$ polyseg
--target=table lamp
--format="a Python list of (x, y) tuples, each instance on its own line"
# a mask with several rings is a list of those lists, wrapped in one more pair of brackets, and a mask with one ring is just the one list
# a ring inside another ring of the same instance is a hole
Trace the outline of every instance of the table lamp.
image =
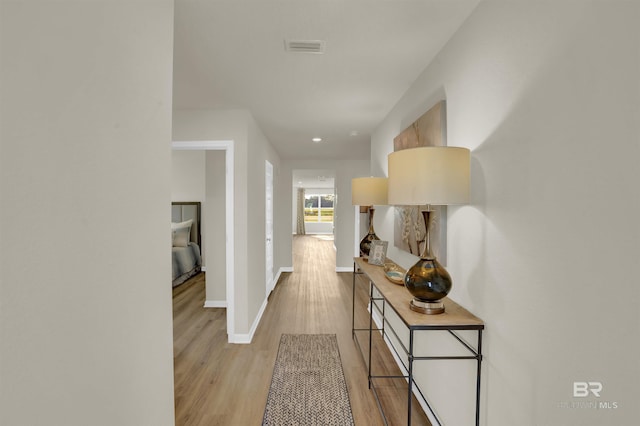
[(431, 251), (429, 229), (431, 213), (429, 205), (451, 205), (467, 203), (469, 198), (470, 166), (470, 153), (468, 149), (456, 147), (420, 147), (392, 152), (388, 157), (388, 204), (393, 205), (426, 205), (426, 209), (422, 212), (425, 223), (425, 245), (418, 262), (409, 269), (404, 278), (404, 285), (415, 298), (409, 303), (412, 310), (427, 314), (439, 314), (444, 312), (444, 303), (440, 300), (447, 296), (452, 287), (451, 277), (444, 267), (439, 263)]
[(373, 205), (387, 205), (387, 193), (388, 191), (387, 178), (375, 177), (352, 178), (352, 205), (367, 206), (369, 215), (369, 229), (368, 234), (364, 237), (360, 243), (360, 253), (363, 258), (368, 258), (372, 240), (379, 240), (374, 231), (373, 219), (375, 210)]

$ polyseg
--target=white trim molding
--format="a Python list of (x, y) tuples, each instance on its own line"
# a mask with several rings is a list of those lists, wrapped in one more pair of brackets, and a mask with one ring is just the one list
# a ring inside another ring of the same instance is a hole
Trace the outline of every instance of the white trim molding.
[(273, 285), (274, 290), (278, 282), (282, 273), (289, 272), (293, 272), (293, 267), (280, 267), (274, 279), (274, 287)]
[(207, 308), (226, 308), (228, 303), (224, 300), (205, 300), (204, 306), (202, 307)]
[[(250, 344), (254, 336), (256, 330), (259, 324), (266, 309), (268, 302), (268, 297), (266, 297), (253, 323), (249, 333), (245, 334), (234, 334), (233, 336), (229, 335), (229, 343), (242, 344)], [(280, 267), (274, 279), (274, 289), (277, 284), (282, 273), (287, 272), (293, 272), (293, 267)]]
[(249, 344), (251, 343), (256, 330), (266, 309), (268, 302), (268, 298), (265, 299), (254, 321), (248, 334), (236, 334), (232, 336), (229, 336), (229, 343), (242, 344)]

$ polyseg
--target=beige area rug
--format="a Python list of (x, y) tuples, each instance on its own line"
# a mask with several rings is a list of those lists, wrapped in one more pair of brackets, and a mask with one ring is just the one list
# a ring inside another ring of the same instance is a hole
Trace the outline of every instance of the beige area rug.
[(340, 358), (336, 336), (327, 334), (308, 335), (304, 334), (283, 334), (281, 338), (262, 424), (266, 426), (287, 425), (312, 426), (333, 426), (354, 425), (348, 393)]

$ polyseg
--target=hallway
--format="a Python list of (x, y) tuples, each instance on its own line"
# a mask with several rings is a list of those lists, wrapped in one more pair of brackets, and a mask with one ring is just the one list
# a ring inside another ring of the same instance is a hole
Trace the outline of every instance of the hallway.
[[(204, 309), (204, 278), (202, 274), (174, 290), (174, 358), (176, 426), (197, 425), (230, 425), (234, 426), (257, 425), (261, 423), (280, 337), (284, 333), (323, 333), (336, 334), (355, 423), (368, 426), (383, 424), (377, 405), (367, 382), (367, 371), (351, 335), (352, 291), (352, 273), (335, 273), (335, 253), (332, 240), (308, 235), (293, 237), (293, 254), (294, 272), (282, 274), (272, 294), (252, 343), (248, 345), (227, 344), (225, 309)], [(368, 324), (366, 284), (357, 286), (357, 300), (361, 308), (357, 310), (357, 322), (362, 326)], [(404, 401), (402, 397), (394, 405), (397, 412), (402, 412)]]

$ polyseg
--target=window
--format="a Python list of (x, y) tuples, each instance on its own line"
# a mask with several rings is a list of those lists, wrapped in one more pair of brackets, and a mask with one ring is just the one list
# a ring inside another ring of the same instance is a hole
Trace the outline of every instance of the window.
[(312, 222), (316, 223), (320, 222), (325, 223), (332, 223), (334, 215), (334, 194), (328, 194), (323, 195), (315, 194), (305, 194), (305, 222)]

